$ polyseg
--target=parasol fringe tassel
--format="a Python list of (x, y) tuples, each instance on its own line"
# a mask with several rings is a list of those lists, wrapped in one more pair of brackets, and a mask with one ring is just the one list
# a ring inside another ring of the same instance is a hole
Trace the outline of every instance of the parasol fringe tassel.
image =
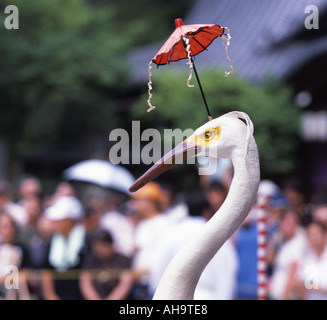
[(227, 58), (230, 66), (231, 70), (227, 72), (226, 70), (225, 73), (225, 77), (229, 76), (229, 75), (234, 73), (234, 69), (232, 63), (231, 65), (231, 61), (229, 57), (228, 50), (228, 46), (230, 45), (230, 41), (231, 37), (229, 28), (225, 27), (224, 29), (228, 31), (223, 35), (223, 46), (225, 47), (226, 55)]
[(183, 39), (186, 46), (186, 49), (188, 60), (187, 64), (189, 65), (189, 69), (190, 71), (189, 76), (187, 80), (187, 86), (189, 87), (193, 87), (195, 86), (190, 84), (190, 80), (192, 79), (193, 67), (193, 63), (191, 59), (190, 45), (189, 40), (187, 37), (183, 36)]
[(156, 108), (156, 107), (151, 104), (151, 99), (153, 95), (152, 96), (151, 90), (153, 89), (152, 86), (152, 79), (151, 81), (152, 74), (152, 70), (151, 72), (152, 66), (151, 67), (152, 62), (151, 60), (148, 66), (149, 79), (148, 82), (148, 93), (149, 97), (147, 101), (147, 102), (149, 106), (149, 109), (148, 107), (147, 112), (149, 112)]

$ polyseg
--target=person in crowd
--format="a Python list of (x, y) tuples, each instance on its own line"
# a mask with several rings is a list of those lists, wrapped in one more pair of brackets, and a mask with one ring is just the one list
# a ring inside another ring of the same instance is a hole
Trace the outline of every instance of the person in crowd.
[[(258, 210), (265, 210), (266, 223), (267, 241), (271, 238), (278, 228), (279, 220), (279, 212), (274, 212), (272, 209), (272, 203), (282, 195), (280, 188), (271, 180), (265, 179), (260, 181), (255, 204), (242, 224), (232, 237), (236, 248), (239, 260), (239, 267), (237, 277), (237, 290), (236, 299), (257, 299), (258, 293), (258, 214)], [(270, 271), (268, 267), (268, 275)]]
[(287, 208), (288, 202), (278, 185), (273, 181), (269, 179), (264, 179), (260, 181), (260, 182), (257, 194), (256, 201), (253, 208), (253, 216), (258, 222), (258, 210), (262, 210), (261, 215), (263, 214), (265, 219), (266, 247), (266, 276), (270, 278), (272, 270), (274, 260), (275, 256), (275, 246), (269, 246), (271, 239), (275, 237), (276, 232), (278, 232), (281, 217)]
[[(84, 211), (84, 216), (81, 222), (84, 228), (85, 232), (85, 239), (86, 253), (87, 253), (92, 250), (91, 249), (91, 241), (93, 233), (99, 230), (105, 230), (101, 228), (101, 227), (100, 223), (102, 215), (101, 208), (93, 204), (92, 197), (89, 202), (89, 206), (86, 207)], [(108, 232), (111, 236), (112, 236), (110, 232)], [(113, 242), (113, 246), (116, 246), (115, 245)], [(116, 250), (117, 252), (116, 247), (115, 247), (115, 252)]]
[[(234, 299), (236, 295), (236, 282), (239, 265), (239, 261), (236, 249), (231, 239), (228, 239), (220, 249), (205, 269), (199, 280), (199, 285), (195, 293), (195, 296), (201, 299), (230, 300)], [(218, 180), (211, 180), (204, 188), (204, 194), (209, 206), (201, 211), (201, 216), (208, 222), (214, 214), (216, 214), (224, 202), (228, 193), (228, 189), (230, 184), (230, 180), (224, 181), (222, 176), (221, 182)], [(188, 202), (189, 213), (192, 215), (193, 209), (192, 203)], [(232, 173), (228, 171), (229, 172), (228, 177)]]
[(327, 300), (327, 229), (326, 225), (319, 221), (312, 221), (306, 228), (306, 234), (308, 242), (308, 246), (299, 260), (298, 267), (293, 282), (293, 288), (297, 294), (298, 298), (308, 300)]
[(40, 269), (43, 267), (47, 258), (47, 250), (51, 235), (43, 226), (44, 225), (43, 204), (42, 197), (37, 194), (33, 195), (31, 194), (25, 198), (22, 204), (27, 214), (27, 224), (20, 228), (19, 235), (18, 235), (20, 242), (24, 244), (28, 252), (29, 260), (29, 264), (28, 281), (30, 292), (34, 299), (41, 299), (41, 286), (39, 274)]
[(133, 255), (134, 245), (134, 225), (127, 215), (125, 215), (122, 209), (123, 205), (130, 197), (125, 194), (114, 190), (110, 190), (106, 192), (103, 198), (103, 203), (102, 207), (104, 211), (101, 218), (99, 223), (99, 227), (106, 230), (111, 233), (113, 237), (116, 250), (120, 253), (130, 257)]
[(230, 186), (233, 176), (233, 165), (231, 159), (225, 159), (221, 158), (217, 159), (202, 156), (198, 158), (198, 164), (200, 172), (199, 179), (200, 187), (205, 188), (212, 183), (216, 181), (223, 185), (226, 190), (228, 190)]
[(312, 217), (309, 205), (307, 199), (306, 195), (306, 191), (302, 183), (297, 179), (289, 179), (284, 182), (282, 190), (288, 202), (289, 207), (293, 209), (298, 215), (300, 219), (300, 225), (305, 226), (312, 221)]
[(186, 216), (182, 219), (174, 221), (168, 225), (164, 232), (164, 235), (157, 240), (156, 248), (152, 254), (152, 263), (150, 267), (149, 278), (149, 296), (152, 297), (166, 268), (171, 260), (182, 246), (192, 239), (193, 236), (202, 229), (205, 223), (205, 219), (201, 215), (203, 210), (208, 207), (208, 203), (203, 194), (200, 190), (196, 190), (196, 192), (189, 192), (183, 196), (185, 199), (183, 201), (187, 209)]
[(18, 203), (22, 205), (25, 200), (30, 198), (39, 197), (42, 195), (42, 188), (40, 180), (36, 177), (29, 175), (28, 176), (24, 176), (21, 180), (18, 189), (18, 199), (19, 197)]
[(44, 266), (45, 271), (42, 274), (42, 288), (43, 298), (47, 300), (78, 300), (83, 298), (80, 291), (78, 279), (79, 275), (78, 271), (81, 267), (83, 257), (85, 253), (85, 230), (83, 226), (80, 222), (83, 218), (84, 210), (79, 200), (75, 196), (69, 195), (56, 196), (54, 202), (50, 207), (46, 209), (45, 214), (47, 220), (51, 221), (53, 234), (50, 241), (47, 253), (47, 260)]
[(26, 273), (22, 270), (29, 266), (28, 255), (23, 244), (18, 242), (18, 228), (12, 216), (7, 213), (3, 212), (0, 215), (0, 299), (7, 299), (14, 300), (18, 299), (25, 300), (30, 300), (30, 293), (28, 287)]
[(177, 222), (183, 219), (187, 216), (187, 208), (184, 202), (177, 199), (178, 198), (174, 196), (175, 193), (173, 188), (171, 184), (165, 183), (160, 183), (160, 185), (162, 192), (162, 197), (161, 201), (162, 209), (163, 214), (167, 217), (173, 222)]
[(96, 207), (90, 206), (86, 208), (85, 211), (84, 217), (82, 223), (84, 227), (87, 234), (91, 234), (94, 231), (98, 229), (100, 229), (101, 211)]
[(136, 225), (135, 234), (135, 247), (133, 263), (133, 269), (139, 276), (134, 287), (134, 291), (137, 300), (139, 296), (144, 299), (149, 298), (148, 286), (149, 284), (149, 273), (154, 260), (153, 256), (157, 250), (157, 246), (160, 238), (164, 237), (168, 226), (172, 222), (167, 216), (162, 213), (162, 206), (161, 201), (163, 197), (163, 193), (159, 184), (154, 182), (150, 182), (133, 194), (132, 206), (134, 207), (135, 213), (139, 216), (140, 222)]
[[(151, 294), (153, 295), (164, 271), (171, 260), (184, 245), (191, 241), (195, 234), (201, 232), (204, 227), (207, 220), (211, 218), (213, 213), (203, 191), (201, 190), (195, 190), (192, 192), (188, 192), (185, 196), (185, 203), (187, 210), (187, 216), (171, 225), (165, 233), (165, 236), (160, 239), (156, 251), (153, 256), (153, 262), (151, 268), (149, 285)], [(228, 240), (220, 249), (206, 267), (201, 275), (194, 294), (194, 299), (199, 300), (230, 300), (234, 298), (238, 263), (236, 252), (231, 240)], [(216, 191), (220, 194), (221, 190)]]
[(74, 187), (69, 182), (65, 181), (60, 181), (62, 182), (59, 182), (52, 196), (47, 199), (48, 200), (45, 204), (46, 207), (53, 205), (56, 201), (58, 199), (65, 196), (69, 196), (73, 197), (74, 195), (76, 198), (76, 193)]
[(234, 234), (232, 238), (236, 250), (239, 263), (239, 267), (237, 271), (236, 282), (237, 280), (236, 291), (236, 299), (241, 300), (245, 299), (252, 300), (257, 298), (257, 226), (255, 213), (252, 209), (240, 227)]
[(208, 210), (206, 210), (203, 214), (205, 219), (208, 220), (212, 217), (213, 214), (217, 212), (225, 200), (225, 199), (227, 195), (227, 191), (223, 184), (216, 180), (214, 180), (209, 183), (203, 188), (205, 195), (209, 205)]
[(23, 226), (26, 224), (27, 220), (27, 215), (24, 209), (21, 205), (14, 203), (11, 199), (8, 182), (4, 180), (0, 180), (0, 212), (6, 212), (11, 215), (18, 226)]
[[(228, 239), (223, 245), (205, 268), (200, 278), (194, 295), (195, 299), (224, 300), (231, 300), (235, 298), (236, 292), (236, 279), (239, 266), (239, 261), (236, 249), (231, 239)], [(204, 195), (208, 205), (207, 207), (204, 201), (202, 203), (202, 210), (197, 206), (191, 198), (187, 202), (190, 216), (194, 217), (198, 214), (195, 212), (201, 212), (200, 216), (204, 219), (204, 223), (210, 220), (214, 214), (216, 214), (225, 200), (227, 194), (226, 185), (216, 180), (212, 180), (204, 189)], [(198, 191), (199, 195), (199, 199), (201, 199), (201, 192)]]
[(315, 194), (312, 200), (312, 218), (314, 221), (318, 221), (322, 223), (327, 229), (327, 192), (318, 192), (320, 193)]
[(40, 217), (42, 216), (43, 212), (43, 201), (40, 195), (32, 195), (27, 198), (24, 199), (24, 202), (22, 206), (23, 206), (26, 212), (27, 216), (26, 222), (24, 226), (21, 228), (20, 235), (19, 235), (22, 242), (29, 242), (33, 235), (37, 234), (39, 230), (37, 224)]
[(276, 252), (283, 240), (284, 239), (281, 234), (280, 227), (282, 218), (288, 208), (287, 201), (281, 197), (276, 199), (272, 200), (269, 206), (266, 211), (266, 228), (267, 242), (266, 251), (267, 273), (267, 277), (269, 278), (271, 277), (276, 255)]
[(278, 231), (281, 218), (287, 209), (288, 207), (288, 203), (286, 197), (285, 199), (282, 195), (272, 199), (272, 200), (269, 204), (266, 209), (267, 234), (268, 240), (269, 241), (271, 240)]
[(275, 254), (271, 277), (269, 287), (269, 297), (274, 300), (279, 300), (292, 299), (292, 291), (291, 289), (292, 285), (291, 280), (296, 268), (298, 262), (304, 250), (306, 243), (306, 239), (304, 230), (300, 223), (300, 218), (298, 213), (289, 207), (283, 215), (281, 221), (279, 231), (276, 235), (275, 239), (273, 239), (271, 244), (274, 248)]
[(90, 249), (86, 255), (83, 264), (83, 270), (80, 279), (80, 286), (83, 297), (87, 300), (119, 300), (126, 299), (130, 292), (133, 282), (133, 277), (130, 271), (132, 259), (121, 254), (115, 251), (112, 234), (105, 230), (98, 229), (90, 233)]

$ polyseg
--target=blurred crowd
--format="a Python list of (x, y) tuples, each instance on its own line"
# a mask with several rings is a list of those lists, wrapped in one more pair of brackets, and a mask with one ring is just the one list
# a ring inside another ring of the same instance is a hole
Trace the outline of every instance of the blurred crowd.
[[(0, 299), (67, 300), (75, 299), (110, 300), (130, 299), (135, 300), (151, 299), (165, 269), (178, 250), (192, 238), (219, 209), (227, 196), (232, 177), (232, 170), (227, 165), (222, 176), (200, 176), (198, 189), (182, 192), (175, 190), (173, 185), (151, 182), (133, 194), (126, 194), (112, 190), (103, 190), (82, 198), (75, 183), (60, 181), (51, 194), (44, 194), (40, 180), (34, 176), (26, 176), (22, 178), (18, 187), (13, 193), (8, 181), (0, 181)], [(308, 199), (300, 183), (291, 180), (280, 187), (268, 179), (260, 182), (258, 198), (263, 199), (266, 218), (266, 265), (266, 286), (268, 299), (327, 299), (327, 192), (317, 192)], [(195, 292), (195, 299), (256, 299), (258, 282), (258, 224), (255, 205), (241, 226), (212, 259), (202, 274)], [(82, 188), (88, 188), (87, 182)]]

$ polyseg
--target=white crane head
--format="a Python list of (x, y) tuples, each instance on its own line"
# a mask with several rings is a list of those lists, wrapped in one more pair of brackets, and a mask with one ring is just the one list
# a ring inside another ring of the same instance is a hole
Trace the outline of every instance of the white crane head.
[[(188, 158), (196, 156), (207, 156), (217, 158), (231, 158), (233, 152), (236, 148), (246, 155), (248, 150), (249, 139), (253, 132), (253, 125), (250, 119), (246, 113), (238, 111), (233, 111), (207, 122), (196, 130), (193, 134), (169, 152), (157, 162), (130, 187), (131, 192), (136, 191), (148, 182), (154, 179), (169, 169), (176, 164)], [(240, 119), (245, 120), (246, 124), (242, 121)]]
[[(250, 135), (253, 134), (253, 124), (246, 113), (237, 111), (233, 111), (206, 123), (197, 129), (185, 142), (192, 146), (193, 142), (197, 147), (196, 155), (208, 156), (216, 158), (230, 158), (234, 149), (240, 146), (244, 146), (246, 152)], [(241, 122), (239, 119), (245, 120), (247, 127), (242, 120)]]

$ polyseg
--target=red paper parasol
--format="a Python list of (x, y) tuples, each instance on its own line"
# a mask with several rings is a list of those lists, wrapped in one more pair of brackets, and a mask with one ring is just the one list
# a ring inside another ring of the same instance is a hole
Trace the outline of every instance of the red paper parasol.
[(223, 37), (223, 44), (225, 47), (227, 57), (231, 67), (231, 71), (225, 73), (226, 76), (234, 72), (228, 56), (227, 47), (230, 43), (230, 38), (229, 29), (220, 26), (216, 24), (202, 24), (184, 25), (181, 18), (175, 20), (176, 29), (171, 35), (155, 56), (149, 63), (149, 76), (148, 89), (149, 97), (148, 101), (149, 107), (148, 112), (155, 108), (151, 103), (152, 93), (151, 95), (152, 86), (151, 75), (152, 77), (151, 68), (151, 64), (154, 62), (157, 66), (164, 65), (173, 61), (178, 61), (182, 59), (188, 59), (190, 74), (186, 84), (190, 87), (194, 87), (190, 84), (193, 68), (194, 70), (210, 120), (211, 117), (199, 78), (192, 57), (205, 50), (212, 42), (212, 41), (218, 37)]

